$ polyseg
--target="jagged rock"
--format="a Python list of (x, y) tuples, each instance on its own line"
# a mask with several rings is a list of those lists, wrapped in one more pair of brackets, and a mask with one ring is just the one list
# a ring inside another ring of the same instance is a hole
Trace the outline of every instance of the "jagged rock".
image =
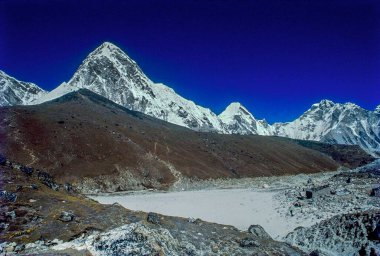
[(251, 238), (245, 238), (241, 240), (240, 239), (239, 245), (242, 247), (259, 247), (260, 245), (259, 243)]
[(196, 222), (197, 219), (190, 217), (189, 216), (188, 221), (189, 223), (193, 223)]
[(27, 175), (31, 175), (33, 172), (34, 171), (33, 168), (24, 166), (20, 166), (20, 170)]
[(270, 235), (266, 232), (262, 226), (258, 225), (252, 225), (248, 228), (248, 232), (249, 232), (260, 238), (265, 239), (271, 239)]
[(311, 199), (313, 196), (313, 192), (310, 190), (306, 190), (306, 197), (307, 199)]
[(35, 184), (31, 184), (30, 187), (31, 189), (36, 190), (38, 189), (38, 186)]
[(72, 190), (73, 189), (71, 184), (70, 183), (66, 183), (65, 182), (64, 187), (67, 192), (71, 192)]
[(4, 166), (4, 164), (5, 166), (7, 161), (6, 158), (2, 155), (0, 155), (0, 165)]
[(342, 196), (343, 195), (347, 195), (351, 193), (347, 188), (340, 188), (336, 190), (336, 195)]
[(320, 254), (319, 250), (315, 250), (311, 252), (310, 252), (309, 256), (320, 256)]
[(9, 211), (11, 212), (6, 212), (5, 216), (8, 217), (13, 220), (14, 219), (16, 218), (16, 214), (15, 211)]
[(24, 244), (20, 244), (16, 246), (14, 250), (16, 252), (20, 252), (24, 250), (25, 249), (25, 245)]
[(45, 245), (48, 246), (53, 246), (59, 244), (59, 240), (58, 239), (55, 239), (51, 240), (45, 241)]
[(44, 184), (52, 189), (57, 191), (59, 187), (59, 185), (54, 182), (52, 177), (48, 174), (48, 173), (42, 171), (38, 172), (38, 179)]
[(2, 199), (6, 201), (12, 202), (16, 202), (17, 198), (17, 195), (13, 193), (9, 192), (8, 192), (4, 190), (5, 191), (0, 191), (0, 199)]
[(374, 230), (369, 233), (368, 238), (369, 240), (374, 241), (380, 241), (380, 223), (377, 223), (377, 224)]
[(380, 186), (378, 187), (372, 188), (370, 195), (373, 196), (380, 197)]
[[(5, 251), (5, 252), (12, 253), (13, 256), (13, 252), (14, 252), (17, 245), (15, 242), (10, 242), (12, 243), (7, 243), (3, 244)], [(6, 253), (5, 255), (7, 255)]]
[(362, 245), (361, 248), (358, 253), (359, 253), (359, 256), (367, 256), (366, 249), (364, 245)]
[(149, 212), (147, 217), (147, 221), (154, 224), (159, 224), (160, 222), (160, 220), (158, 214), (151, 212)]
[(63, 211), (60, 216), (59, 219), (60, 220), (64, 222), (69, 222), (74, 220), (75, 216), (73, 213), (69, 212)]
[(6, 245), (5, 251), (9, 253), (10, 253), (14, 252), (15, 248), (16, 247), (12, 245), (8, 245), (7, 247)]

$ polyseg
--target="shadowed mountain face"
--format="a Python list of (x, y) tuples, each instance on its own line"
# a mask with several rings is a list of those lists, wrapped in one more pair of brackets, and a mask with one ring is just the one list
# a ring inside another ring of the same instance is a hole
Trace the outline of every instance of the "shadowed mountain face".
[(144, 188), (152, 188), (165, 189), (177, 181), (188, 178), (195, 179), (252, 177), (318, 172), (337, 169), (340, 165), (329, 156), (282, 138), (253, 135), (228, 135), (198, 132), (153, 118), (138, 112), (128, 110), (92, 92), (82, 89), (41, 105), (5, 107), (0, 109), (0, 131), (1, 145), (0, 152), (14, 161), (46, 170), (60, 182), (70, 182), (84, 191), (91, 192), (96, 188), (102, 191), (113, 191)]

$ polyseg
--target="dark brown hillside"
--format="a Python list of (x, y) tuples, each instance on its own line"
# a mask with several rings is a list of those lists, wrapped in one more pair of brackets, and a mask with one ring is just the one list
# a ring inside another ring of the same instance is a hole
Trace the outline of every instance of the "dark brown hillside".
[(331, 144), (314, 141), (302, 140), (298, 140), (286, 138), (283, 138), (284, 140), (288, 140), (298, 144), (305, 147), (318, 151), (329, 156), (334, 160), (340, 164), (347, 167), (352, 168), (364, 165), (369, 163), (375, 160), (375, 158), (367, 153), (358, 145)]
[(0, 109), (1, 121), (0, 125), (1, 153), (14, 161), (45, 170), (50, 173), (60, 182), (71, 182), (78, 185), (91, 187), (92, 183), (104, 191), (124, 190), (145, 187), (164, 189), (175, 182), (179, 174), (196, 179), (249, 177), (307, 173), (338, 169), (339, 164), (320, 152), (306, 148), (290, 141), (275, 137), (230, 135), (197, 132), (156, 119), (137, 112), (130, 111), (87, 90), (80, 90), (50, 102), (34, 106), (14, 106)]

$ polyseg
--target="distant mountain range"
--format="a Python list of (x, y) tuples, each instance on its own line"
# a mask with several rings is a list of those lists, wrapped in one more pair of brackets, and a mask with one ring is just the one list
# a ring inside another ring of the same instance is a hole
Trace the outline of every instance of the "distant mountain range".
[(87, 89), (79, 89), (51, 101), (36, 105), (26, 106), (15, 106), (0, 108), (0, 136), (1, 140), (0, 155), (9, 156), (15, 162), (25, 164), (34, 168), (45, 170), (61, 184), (68, 182), (83, 192), (89, 193), (133, 190), (146, 188), (167, 189), (171, 187), (186, 187), (194, 180), (200, 180), (288, 175), (336, 170), (342, 166), (352, 168), (375, 160), (357, 145), (330, 145), (318, 142), (300, 141), (279, 137), (251, 135), (230, 135), (208, 132), (197, 132), (123, 107)]
[(41, 97), (47, 93), (47, 92), (33, 83), (25, 82), (20, 81), (8, 75), (0, 70), (0, 106), (24, 105), (30, 104), (33, 101)]
[(311, 108), (294, 121), (286, 123), (277, 123), (270, 125), (264, 120), (258, 120), (243, 106), (239, 103), (231, 103), (219, 116), (207, 108), (202, 107), (182, 97), (169, 87), (160, 83), (155, 83), (148, 78), (139, 67), (136, 62), (119, 48), (111, 43), (105, 42), (93, 51), (83, 62), (73, 76), (67, 83), (63, 83), (49, 93), (34, 84), (19, 81), (0, 71), (0, 106), (39, 104), (59, 97), (82, 88), (90, 90), (114, 102), (131, 110), (138, 111), (165, 121), (199, 131), (229, 134), (251, 134), (280, 136), (305, 140), (312, 140), (330, 143), (347, 144), (356, 144), (369, 151), (380, 151), (380, 105), (373, 111), (366, 110), (352, 103), (341, 104), (326, 100), (313, 104)]

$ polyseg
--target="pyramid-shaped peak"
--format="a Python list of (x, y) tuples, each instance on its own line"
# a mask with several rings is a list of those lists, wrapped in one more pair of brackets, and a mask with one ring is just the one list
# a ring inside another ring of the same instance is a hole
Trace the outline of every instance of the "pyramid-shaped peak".
[(241, 103), (239, 102), (233, 102), (228, 105), (227, 109), (232, 109), (237, 110), (242, 107), (243, 107)]
[(229, 104), (225, 111), (231, 112), (233, 113), (237, 113), (241, 111), (245, 111), (249, 112), (248, 111), (240, 102), (233, 102)]
[(121, 49), (114, 44), (110, 42), (105, 42), (103, 43), (98, 47), (102, 49), (104, 48), (108, 48), (110, 50), (119, 50)]
[(89, 56), (90, 57), (106, 57), (110, 59), (111, 59), (116, 55), (125, 57), (129, 59), (133, 62), (134, 61), (130, 59), (128, 55), (117, 46), (110, 42), (104, 42), (92, 52), (91, 53)]
[(333, 101), (325, 99), (324, 99), (320, 101), (319, 105), (330, 107), (336, 104), (333, 102)]
[(222, 118), (230, 118), (237, 115), (247, 115), (252, 116), (252, 115), (241, 103), (237, 102), (233, 102), (228, 105), (228, 106), (219, 116)]

